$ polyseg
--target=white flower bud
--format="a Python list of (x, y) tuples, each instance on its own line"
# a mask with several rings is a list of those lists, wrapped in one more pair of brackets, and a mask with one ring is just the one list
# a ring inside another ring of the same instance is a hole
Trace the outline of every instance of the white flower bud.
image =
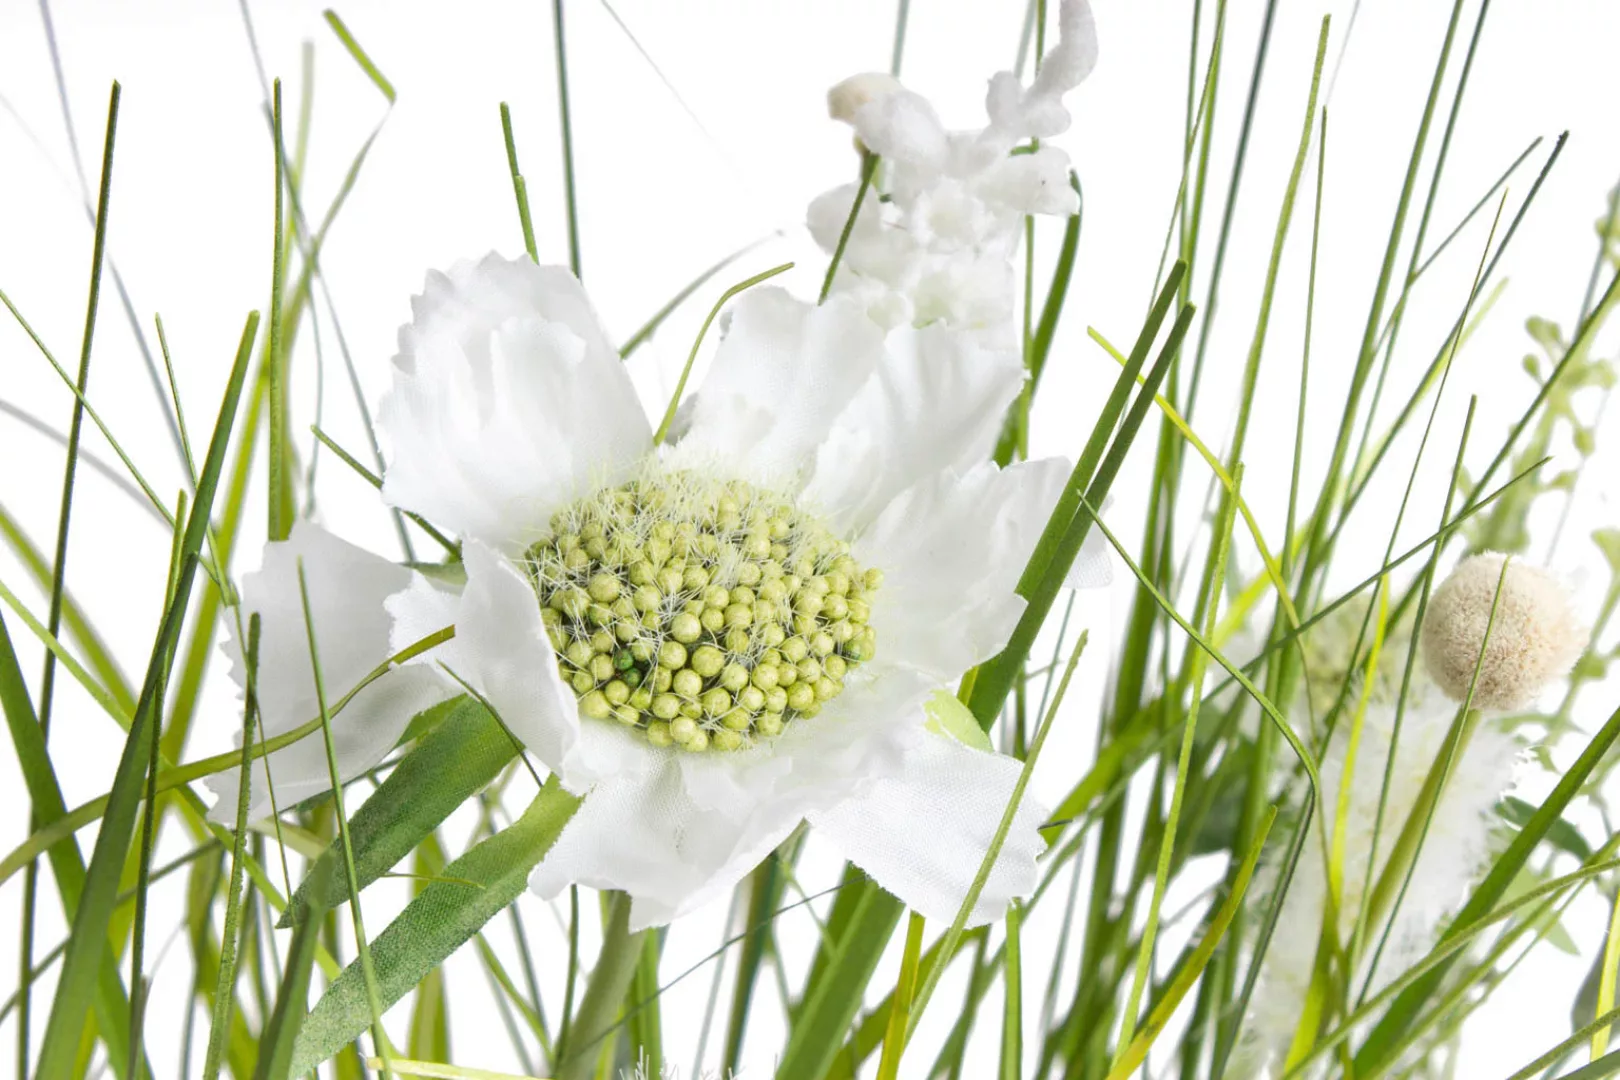
[[(1428, 607), (1421, 638), (1426, 666), (1435, 683), (1450, 697), (1460, 702), (1467, 698), (1477, 663), (1479, 672), (1472, 699), (1473, 707), (1489, 711), (1507, 711), (1527, 706), (1548, 682), (1567, 673), (1584, 649), (1589, 635), (1574, 611), (1568, 590), (1546, 570), (1512, 559), (1503, 575), (1503, 554), (1485, 553), (1465, 558), (1433, 594)], [(1488, 624), (1491, 636), (1480, 655)]]
[(869, 72), (855, 75), (845, 79), (834, 85), (828, 92), (828, 112), (833, 119), (852, 124), (858, 110), (867, 103), (902, 89), (898, 80), (885, 73)]

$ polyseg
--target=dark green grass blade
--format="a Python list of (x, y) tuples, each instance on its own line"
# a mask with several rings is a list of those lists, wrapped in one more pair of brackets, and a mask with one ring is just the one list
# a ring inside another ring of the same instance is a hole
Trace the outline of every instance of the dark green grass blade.
[(96, 973), (108, 951), (105, 933), (118, 891), (119, 877), (133, 832), (150, 739), (155, 738), (161, 703), (158, 692), (165, 683), (190, 595), (240, 397), (259, 316), (249, 315), (228, 383), (181, 545), (182, 565), (171, 600), (155, 640), (131, 728), (114, 779), (88, 871), (84, 893), (74, 914), (73, 927), (41, 1053), (38, 1075), (66, 1076), (77, 1050), (78, 1035), (87, 1012)]
[(769, 857), (751, 873), (746, 922), (753, 928), (744, 942), (739, 958), (738, 971), (734, 985), (732, 1006), (726, 1029), (722, 1069), (734, 1073), (739, 1067), (743, 1042), (751, 1012), (751, 1004), (756, 983), (772, 939), (772, 927), (766, 917), (780, 905), (786, 882), (780, 860)]
[[(358, 883), (362, 890), (392, 869), (466, 800), (488, 785), (517, 753), (512, 739), (485, 707), (467, 697), (402, 759), (367, 801), (355, 813), (349, 828)], [(293, 897), (278, 926), (283, 928), (302, 922), (310, 905), (312, 872)], [(334, 872), (328, 879), (328, 892), (320, 906), (330, 911), (350, 899), (345, 875)], [(319, 861), (334, 862), (340, 856), (335, 843)]]
[[(521, 893), (529, 874), (550, 847), (580, 802), (551, 780), (520, 819), (509, 828), (480, 843), (444, 868), (443, 879), (428, 884), (384, 931), (369, 943), (380, 1002), (385, 1009), (398, 1001)], [(293, 1057), (293, 1074), (302, 1075), (343, 1048), (371, 1025), (372, 1018), (362, 966), (352, 962), (329, 987), (303, 1025)]]

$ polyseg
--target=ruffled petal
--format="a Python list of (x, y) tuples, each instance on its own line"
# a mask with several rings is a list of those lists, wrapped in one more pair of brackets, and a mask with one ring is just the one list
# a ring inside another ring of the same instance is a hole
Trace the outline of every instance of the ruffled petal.
[(511, 552), (519, 549), (546, 526), (552, 512), (596, 486), (623, 482), (650, 446), (651, 431), (629, 378), (578, 281), (562, 268), (538, 266), (525, 257), (510, 261), (493, 254), (477, 263), (460, 263), (447, 273), (430, 274), (424, 293), (413, 301), (413, 322), (402, 329), (392, 388), (382, 402), (378, 420), (390, 455), (383, 493), (392, 504), (416, 511), (445, 528)]
[(675, 461), (706, 462), (761, 482), (779, 483), (796, 478), (835, 419), (880, 362), (883, 352), (883, 333), (854, 300), (836, 296), (819, 306), (804, 303), (778, 288), (760, 288), (739, 299), (710, 371), (692, 402), (691, 423), (671, 457)]
[(458, 595), (421, 580), (392, 599), (389, 606), (395, 620), (395, 649), (447, 624), (455, 626), (455, 638), (422, 655), (416, 663), (447, 672), (459, 691), (464, 683), (483, 697), (514, 736), (549, 768), (559, 773), (569, 790), (580, 793), (596, 776), (570, 772), (567, 763), (581, 759), (581, 720), (576, 696), (562, 681), (533, 587), (506, 559), (484, 545), (469, 541), (462, 550), (468, 580)]
[[(909, 746), (900, 775), (875, 779), (833, 808), (810, 811), (808, 821), (880, 885), (927, 918), (944, 921), (954, 919), (993, 840), (1022, 767), (1011, 757), (972, 749), (946, 736), (921, 731)], [(970, 927), (1001, 918), (1010, 899), (1032, 894), (1037, 880), (1036, 858), (1046, 846), (1037, 831), (1045, 819), (1045, 810), (1026, 797), (1019, 805), (1010, 830), (967, 922)]]
[(1055, 146), (1042, 146), (1033, 153), (1007, 157), (996, 164), (978, 182), (976, 187), (981, 194), (1000, 205), (1024, 214), (1069, 215), (1078, 211), (1079, 199), (1069, 180), (1071, 163), (1067, 154)]
[(814, 472), (801, 497), (840, 531), (861, 531), (901, 491), (945, 467), (965, 468), (986, 458), (999, 431), (1006, 408), (1025, 381), (1022, 360), (1012, 351), (989, 348), (976, 337), (935, 325), (916, 332), (891, 336), (895, 349), (841, 414), (816, 452)]
[[(320, 716), (307, 626), (312, 624), (328, 708), (332, 708), (391, 654), (387, 597), (410, 586), (412, 572), (347, 543), (311, 523), (298, 522), (286, 542), (267, 544), (260, 571), (245, 576), (242, 585), (242, 629), (253, 614), (261, 617), (256, 681), (263, 735), (283, 734)], [(348, 781), (382, 760), (417, 713), (453, 694), (443, 681), (429, 670), (406, 667), (389, 671), (358, 692), (330, 721), (339, 776)], [(254, 821), (272, 812), (272, 805), (286, 807), (331, 789), (324, 737), (315, 733), (252, 764), (249, 818)], [(240, 774), (234, 770), (208, 777), (208, 786), (220, 796), (209, 816), (227, 823), (235, 820)], [(226, 649), (233, 661), (231, 675), (240, 688), (247, 682), (241, 643), (232, 625)], [(299, 581), (301, 564), (309, 599), (309, 621), (306, 625)]]
[(853, 543), (856, 559), (885, 573), (885, 584), (872, 595), (872, 625), (876, 628), (879, 652), (947, 681), (998, 652), (1005, 644), (1025, 605), (1013, 591), (1067, 478), (1070, 466), (1062, 459), (1044, 459), (999, 470), (992, 464), (981, 464), (961, 475), (947, 468), (924, 479), (898, 495)]
[(729, 890), (789, 835), (803, 817), (787, 802), (729, 812), (700, 806), (690, 795), (674, 751), (663, 751), (663, 764), (647, 777), (614, 777), (594, 787), (531, 877), (531, 886), (544, 898), (554, 897), (570, 883), (625, 891), (633, 897), (631, 930), (665, 924)]

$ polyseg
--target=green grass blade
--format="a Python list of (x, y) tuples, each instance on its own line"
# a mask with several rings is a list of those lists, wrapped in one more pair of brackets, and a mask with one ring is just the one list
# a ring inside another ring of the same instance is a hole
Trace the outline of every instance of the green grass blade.
[(1015, 900), (1009, 906), (1005, 922), (1006, 944), (1005, 948), (1003, 1016), (999, 1060), (999, 1080), (1019, 1080), (1022, 1075), (1022, 1027), (1023, 1023), (1022, 1000), (1022, 969), (1021, 946), (1022, 904)]
[(780, 904), (785, 888), (785, 876), (778, 858), (768, 858), (750, 874), (746, 921), (752, 928), (743, 943), (734, 984), (732, 1003), (725, 1033), (722, 1070), (733, 1073), (740, 1067), (742, 1047), (757, 979), (772, 943), (772, 926), (768, 917)]
[(526, 183), (519, 167), (511, 122), (510, 108), (506, 102), (501, 102), (499, 108), (507, 158), (526, 251), (532, 261), (538, 261), (537, 249), (527, 195)]
[[(409, 993), (422, 979), (520, 894), (530, 873), (560, 833), (579, 803), (552, 779), (514, 825), (481, 842), (444, 868), (443, 879), (429, 883), (393, 922), (371, 941), (370, 950), (382, 1005), (386, 1009)], [(300, 1031), (291, 1072), (300, 1076), (347, 1045), (372, 1023), (363, 973), (354, 962), (328, 988)]]
[[(320, 947), (319, 937), (324, 917), (310, 917), (293, 931), (274, 1008), (259, 1039), (259, 1056), (252, 1080), (289, 1080), (308, 1071), (292, 1069), (293, 1056), (305, 1019), (312, 970)], [(316, 890), (318, 897), (326, 890)]]
[[(509, 736), (487, 709), (472, 699), (462, 699), (444, 720), (411, 749), (354, 815), (348, 826), (358, 887), (362, 890), (392, 869), (466, 800), (485, 788), (518, 753)], [(284, 928), (302, 921), (312, 900), (307, 880), (292, 898), (279, 925)], [(321, 907), (331, 911), (352, 897), (347, 876), (333, 872)], [(341, 856), (340, 845), (335, 842), (321, 860), (334, 863)]]
[(576, 278), (582, 279), (577, 209), (577, 193), (575, 179), (571, 112), (566, 58), (567, 54), (563, 9), (563, 0), (552, 0), (554, 39), (554, 50), (558, 91), (560, 129), (565, 191), (565, 200), (570, 268)]
[(908, 928), (902, 956), (900, 973), (894, 990), (891, 994), (877, 1076), (877, 1080), (896, 1080), (904, 1050), (918, 974), (922, 937), (925, 921), (919, 913), (912, 912), (908, 921)]
[(328, 24), (355, 61), (391, 105), (395, 103), (396, 93), (391, 84), (352, 35), (338, 14), (334, 10), (328, 9), (322, 13)]
[(740, 258), (767, 242), (768, 237), (747, 244), (716, 262), (680, 290), (643, 325), (620, 346), (620, 358), (626, 359), (655, 334), (664, 321), (700, 288), (720, 272)]
[(872, 186), (881, 160), (879, 156), (863, 149), (860, 183), (826, 271), (818, 298), (818, 304), (824, 303), (829, 295), (844, 253), (868, 189)]
[(195, 500), (188, 517), (182, 545), (183, 562), (173, 595), (156, 637), (129, 735), (117, 769), (86, 877), (85, 890), (73, 918), (74, 931), (66, 952), (37, 1071), (44, 1076), (66, 1075), (73, 1060), (96, 973), (107, 951), (106, 929), (114, 905), (124, 856), (128, 850), (140, 797), (148, 740), (154, 738), (162, 704), (157, 692), (165, 683), (189, 598), (245, 376), (258, 315), (250, 314), (222, 402)]
[(274, 167), (274, 229), (267, 354), (269, 420), (268, 511), (268, 541), (284, 541), (288, 538), (296, 512), (293, 490), (292, 451), (288, 418), (289, 414), (286, 360), (282, 329), (283, 290), (285, 277), (284, 258), (283, 190), (285, 186), (282, 129), (281, 84), (279, 78), (273, 83), (272, 128)]

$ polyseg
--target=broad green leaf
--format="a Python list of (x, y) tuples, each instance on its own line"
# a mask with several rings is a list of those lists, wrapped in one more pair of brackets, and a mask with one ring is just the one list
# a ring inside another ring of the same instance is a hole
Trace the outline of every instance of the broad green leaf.
[[(1560, 818), (1551, 824), (1546, 834), (1546, 841), (1554, 847), (1584, 862), (1592, 858), (1593, 850), (1577, 828), (1564, 819)], [(1528, 824), (1537, 809), (1522, 799), (1511, 795), (1503, 798), (1498, 808), (1502, 817), (1517, 827), (1522, 828)]]
[[(403, 998), (486, 923), (520, 895), (530, 872), (551, 846), (580, 803), (552, 777), (516, 823), (479, 844), (444, 868), (444, 879), (429, 884), (384, 931), (369, 943), (381, 1005), (386, 1009)], [(305, 1020), (294, 1050), (292, 1074), (302, 1075), (343, 1048), (371, 1025), (371, 1012), (363, 973), (358, 962), (350, 964), (335, 980)]]
[[(394, 867), (459, 806), (493, 780), (518, 752), (511, 738), (483, 705), (463, 696), (446, 718), (411, 750), (355, 814), (350, 825), (357, 881), (362, 890)], [(310, 901), (310, 877), (297, 890), (279, 924), (283, 929), (302, 920)], [(329, 910), (349, 900), (347, 881), (343, 874), (332, 874), (323, 906)], [(335, 841), (320, 861), (335, 863), (342, 855)]]
[(993, 745), (988, 735), (979, 725), (972, 712), (954, 695), (945, 690), (938, 690), (925, 707), (927, 718), (926, 727), (936, 733), (948, 736), (972, 748), (987, 751), (993, 751)]

